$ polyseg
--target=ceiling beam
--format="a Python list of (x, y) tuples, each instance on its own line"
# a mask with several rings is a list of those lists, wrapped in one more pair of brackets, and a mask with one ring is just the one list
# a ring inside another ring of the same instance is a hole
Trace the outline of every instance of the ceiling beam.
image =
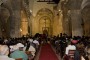
[[(50, 2), (50, 1), (37, 1), (37, 2)], [(52, 2), (52, 1), (51, 1)]]
[(40, 1), (36, 1), (39, 2), (55, 2), (52, 0), (38, 0)]
[(54, 2), (49, 2), (46, 4), (57, 4)]
[(57, 4), (52, 0), (40, 0), (36, 2), (47, 2), (47, 4)]

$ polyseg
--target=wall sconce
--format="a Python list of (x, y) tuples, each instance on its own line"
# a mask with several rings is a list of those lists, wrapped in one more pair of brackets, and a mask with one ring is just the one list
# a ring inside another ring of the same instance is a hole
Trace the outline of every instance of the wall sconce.
[(22, 32), (22, 29), (20, 27), (20, 32)]

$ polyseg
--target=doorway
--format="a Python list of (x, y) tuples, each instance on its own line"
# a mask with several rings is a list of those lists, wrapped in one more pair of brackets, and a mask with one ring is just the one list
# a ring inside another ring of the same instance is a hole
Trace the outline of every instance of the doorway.
[(48, 36), (49, 28), (50, 27), (42, 27), (43, 35), (44, 33), (47, 37)]
[(50, 36), (51, 32), (50, 26), (51, 28), (51, 23), (50, 18), (49, 18), (46, 16), (42, 17), (39, 21), (39, 32), (42, 34), (46, 34), (44, 35)]

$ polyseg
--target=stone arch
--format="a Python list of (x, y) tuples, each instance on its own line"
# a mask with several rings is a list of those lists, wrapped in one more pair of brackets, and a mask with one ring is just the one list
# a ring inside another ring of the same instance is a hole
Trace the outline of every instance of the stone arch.
[(39, 14), (42, 12), (44, 12), (51, 13), (53, 16), (53, 13), (50, 9), (46, 8), (42, 8), (36, 13)]
[(90, 6), (90, 1), (88, 0), (83, 0), (81, 5), (81, 9), (85, 9), (83, 8)]
[(81, 11), (83, 22), (84, 20), (83, 25), (82, 23), (84, 30), (83, 28), (84, 32), (85, 37), (86, 36), (90, 36), (90, 23), (89, 25), (90, 21), (90, 1), (88, 0), (83, 0), (81, 7)]
[[(11, 1), (7, 1), (9, 2), (3, 3), (1, 4), (0, 11), (0, 15), (2, 13), (1, 10), (2, 8), (8, 10), (9, 16), (7, 20), (6, 26), (7, 26), (7, 33), (3, 36), (8, 35), (5, 37), (12, 37), (10, 36), (11, 28), (14, 28), (12, 27), (13, 25), (12, 26), (13, 22), (12, 24), (13, 19), (12, 21), (13, 12), (11, 4)], [(2, 34), (3, 34), (1, 30), (1, 34), (2, 33), (0, 36), (3, 37)], [(4, 23), (6, 22), (2, 23), (4, 24), (4, 26), (6, 25)], [(3, 19), (3, 21), (4, 21), (4, 20)], [(5, 29), (6, 29), (6, 28), (5, 28)]]
[[(52, 25), (53, 17), (53, 13), (50, 9), (46, 8), (42, 8), (39, 10), (38, 11), (33, 21), (31, 22), (33, 22), (32, 25), (32, 34), (34, 35), (36, 33), (41, 33), (42, 35), (42, 32), (40, 32), (40, 27), (39, 26), (41, 25), (39, 24), (41, 20), (44, 21), (43, 19), (45, 18), (48, 19), (48, 23), (50, 20), (50, 26), (51, 24), (50, 29), (52, 29)], [(49, 31), (49, 35), (51, 35), (51, 32), (53, 31)]]
[(9, 5), (9, 3), (4, 4), (4, 3), (0, 6), (7, 9), (8, 9), (8, 10), (10, 14), (10, 16), (13, 15), (12, 7)]
[(50, 9), (46, 8), (43, 8), (41, 9), (37, 12), (36, 17), (40, 17), (41, 19), (42, 16), (46, 16), (50, 17), (51, 20), (53, 17), (53, 13)]

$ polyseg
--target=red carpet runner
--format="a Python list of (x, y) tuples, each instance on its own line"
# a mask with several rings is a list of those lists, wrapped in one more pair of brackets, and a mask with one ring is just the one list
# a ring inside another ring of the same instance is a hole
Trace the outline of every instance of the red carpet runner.
[(40, 57), (39, 55), (39, 60), (58, 60), (57, 56), (56, 56), (54, 51), (52, 49), (50, 45), (51, 44), (46, 44), (41, 47)]

